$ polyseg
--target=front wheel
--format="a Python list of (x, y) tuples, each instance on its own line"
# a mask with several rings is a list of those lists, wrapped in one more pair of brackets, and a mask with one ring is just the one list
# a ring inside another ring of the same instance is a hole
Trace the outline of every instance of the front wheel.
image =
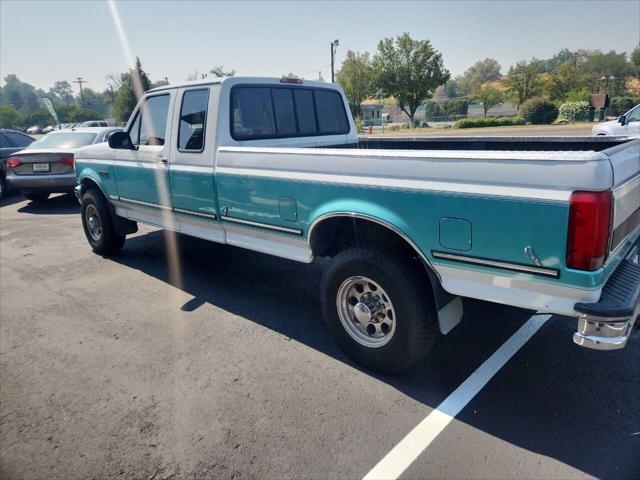
[(418, 265), (403, 256), (372, 247), (362, 248), (350, 248), (339, 253), (333, 259), (323, 278), (322, 291), (322, 306), (324, 318), (341, 348), (353, 359), (371, 369), (384, 372), (395, 372), (409, 367), (423, 358), (437, 340), (438, 332), (434, 312), (432, 295), (428, 281)]
[(126, 237), (117, 233), (113, 225), (107, 202), (103, 196), (93, 190), (89, 190), (82, 196), (81, 211), (81, 215), (83, 227), (86, 237), (94, 252), (106, 255), (116, 253), (122, 249)]

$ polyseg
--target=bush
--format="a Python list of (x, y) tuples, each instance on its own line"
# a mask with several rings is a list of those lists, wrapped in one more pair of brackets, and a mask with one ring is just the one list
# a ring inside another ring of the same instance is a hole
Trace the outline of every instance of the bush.
[(543, 97), (534, 97), (527, 100), (521, 105), (519, 113), (521, 115), (530, 123), (535, 124), (549, 124), (556, 120), (559, 112), (555, 104)]
[(424, 107), (425, 105), (425, 118), (429, 120), (433, 120), (433, 119), (438, 117), (442, 117), (444, 113), (440, 104), (433, 100), (425, 102)]
[(488, 127), (507, 126), (526, 125), (525, 118), (518, 116), (513, 117), (496, 117), (474, 118), (461, 119), (453, 124), (453, 128), (467, 128)]
[(572, 122), (584, 122), (593, 120), (593, 112), (590, 108), (589, 102), (585, 101), (574, 101), (572, 102), (566, 102), (561, 105), (559, 111), (559, 115), (560, 119)]
[(425, 121), (426, 122), (422, 122), (420, 125), (421, 128), (429, 128), (429, 124)]
[(572, 90), (567, 93), (565, 97), (565, 102), (581, 102), (589, 100), (590, 90), (586, 88), (583, 88), (578, 90)]
[(408, 123), (403, 123), (401, 127), (403, 129), (411, 129), (411, 124), (410, 122)]
[(358, 115), (355, 119), (355, 124), (357, 132), (360, 132), (364, 130), (364, 123), (361, 117), (359, 116)]
[(468, 111), (468, 101), (465, 99), (459, 98), (461, 99), (448, 99), (443, 102), (443, 110), (446, 115), (466, 115)]
[(637, 99), (632, 98), (634, 97), (624, 96), (626, 97), (613, 97), (610, 101), (609, 108), (621, 111), (620, 113), (623, 113), (630, 109), (637, 103)]

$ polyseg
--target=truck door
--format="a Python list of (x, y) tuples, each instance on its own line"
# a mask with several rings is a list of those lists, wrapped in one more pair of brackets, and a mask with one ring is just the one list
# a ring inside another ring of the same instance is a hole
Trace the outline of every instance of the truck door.
[(162, 92), (145, 98), (136, 111), (134, 119), (130, 125), (128, 131), (133, 143), (138, 146), (138, 150), (118, 150), (116, 155), (115, 172), (119, 200), (127, 207), (128, 217), (165, 227), (174, 228), (175, 219), (171, 210), (171, 198), (168, 174), (171, 132), (169, 128), (172, 97), (172, 92)]
[(179, 223), (181, 231), (194, 236), (224, 243), (224, 232), (219, 222), (217, 200), (215, 189), (213, 164), (215, 148), (215, 136), (216, 116), (208, 113), (216, 111), (216, 87), (205, 86), (178, 90), (172, 131), (177, 132), (171, 146), (172, 152), (169, 170), (172, 206)]

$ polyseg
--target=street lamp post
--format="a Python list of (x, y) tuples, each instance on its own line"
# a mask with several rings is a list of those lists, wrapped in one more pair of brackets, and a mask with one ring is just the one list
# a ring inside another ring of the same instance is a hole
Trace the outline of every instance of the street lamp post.
[(331, 82), (335, 84), (334, 64), (335, 58), (335, 54), (337, 47), (339, 44), (339, 40), (337, 39), (330, 43), (331, 53)]

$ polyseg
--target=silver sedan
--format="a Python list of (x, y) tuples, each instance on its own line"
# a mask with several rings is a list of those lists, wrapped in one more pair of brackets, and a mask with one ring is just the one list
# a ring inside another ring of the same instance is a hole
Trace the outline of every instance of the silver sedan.
[(52, 132), (32, 143), (25, 149), (15, 153), (6, 162), (6, 181), (10, 188), (18, 191), (34, 202), (45, 201), (51, 193), (63, 193), (73, 191), (76, 184), (74, 161), (75, 152), (82, 147), (92, 144), (105, 142), (113, 132), (123, 130), (115, 127), (102, 127), (98, 128), (78, 128), (74, 130), (61, 130)]

